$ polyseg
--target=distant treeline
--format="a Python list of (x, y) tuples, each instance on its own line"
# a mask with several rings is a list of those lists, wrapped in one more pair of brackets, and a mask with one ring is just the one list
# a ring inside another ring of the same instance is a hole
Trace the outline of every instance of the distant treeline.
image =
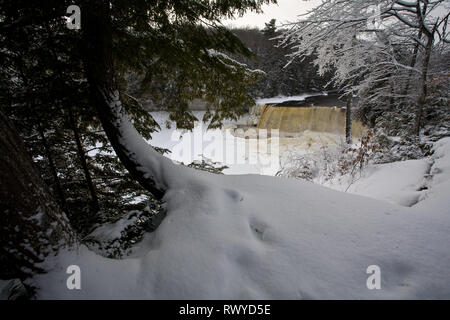
[[(317, 91), (322, 91), (331, 79), (332, 74), (328, 74), (323, 77), (319, 76), (316, 68), (312, 63), (313, 57), (300, 61), (300, 59), (292, 61), (289, 65), (287, 65), (290, 59), (286, 56), (291, 53), (291, 49), (277, 46), (279, 40), (273, 39), (282, 33), (283, 29), (277, 29), (275, 19), (271, 19), (262, 30), (255, 28), (232, 28), (233, 33), (256, 55), (252, 58), (247, 58), (239, 56), (234, 56), (233, 58), (248, 65), (252, 69), (259, 69), (265, 72), (267, 75), (252, 87), (252, 94), (256, 97), (271, 97), (279, 95), (294, 95), (306, 92)], [(327, 89), (333, 89), (328, 86)]]
[[(231, 28), (232, 33), (254, 54), (249, 56), (224, 52), (231, 60), (225, 63), (233, 65), (233, 61), (247, 65), (248, 69), (265, 71), (265, 76), (258, 76), (256, 80), (243, 81), (232, 83), (236, 87), (232, 90), (224, 89), (231, 86), (229, 82), (226, 87), (223, 82), (218, 79), (208, 82), (210, 86), (217, 84), (216, 90), (217, 94), (213, 100), (224, 100), (218, 96), (229, 94), (232, 100), (239, 96), (238, 91), (244, 92), (254, 98), (266, 98), (281, 95), (291, 96), (307, 92), (316, 92), (335, 89), (327, 85), (333, 76), (332, 72), (319, 77), (317, 66), (312, 63), (314, 56), (308, 57), (303, 60), (299, 59), (291, 60), (288, 55), (292, 52), (292, 48), (280, 47), (276, 38), (282, 33), (283, 29), (277, 29), (275, 19), (271, 19), (262, 30), (255, 28)], [(189, 63), (182, 62), (179, 66), (165, 65), (159, 68), (153, 67), (151, 76), (147, 78), (132, 72), (127, 73), (127, 93), (136, 98), (143, 107), (148, 111), (177, 109), (182, 96), (190, 101), (188, 109), (196, 109), (205, 110), (208, 104), (201, 90), (196, 89), (195, 84), (198, 79), (207, 76), (199, 70), (193, 70), (184, 76), (179, 72), (181, 64), (183, 70), (190, 70)], [(248, 108), (251, 103), (246, 102), (242, 104)]]

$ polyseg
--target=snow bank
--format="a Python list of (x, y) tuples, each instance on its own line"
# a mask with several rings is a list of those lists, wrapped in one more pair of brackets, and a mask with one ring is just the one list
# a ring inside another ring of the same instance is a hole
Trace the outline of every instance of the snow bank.
[(439, 140), (434, 147), (434, 153), (432, 157), (433, 162), (430, 169), (428, 179), (425, 184), (426, 189), (422, 194), (417, 205), (416, 206), (425, 212), (432, 214), (437, 213), (444, 223), (448, 225), (448, 219), (450, 215), (450, 137)]
[(444, 214), (450, 214), (450, 198), (448, 197), (450, 188), (450, 138), (444, 138), (437, 142), (433, 149), (433, 155), (429, 158), (396, 162), (383, 164), (370, 165), (364, 169), (362, 175), (357, 177), (353, 182), (346, 176), (341, 177), (324, 184), (324, 185), (333, 189), (369, 197), (408, 207), (414, 206), (425, 211), (438, 212), (444, 212)]
[[(129, 153), (142, 165), (142, 169), (166, 190), (164, 198), (167, 215), (157, 230), (147, 235), (130, 256), (122, 260), (114, 260), (101, 257), (83, 247), (63, 252), (44, 263), (49, 273), (35, 276), (30, 283), (38, 287), (37, 296), (42, 299), (64, 298), (101, 299), (129, 298), (140, 299), (319, 299), (374, 298), (397, 299), (450, 298), (450, 258), (448, 247), (450, 240), (450, 220), (448, 199), (442, 200), (448, 193), (450, 140), (444, 140), (437, 144), (429, 198), (421, 202), (423, 207), (406, 208), (356, 195), (340, 192), (299, 180), (253, 175), (228, 176), (212, 174), (176, 165), (152, 150), (136, 132), (128, 120), (124, 116), (116, 123)], [(68, 266), (73, 264), (81, 267), (81, 290), (68, 290), (66, 284)], [(379, 266), (381, 271), (381, 290), (369, 290), (366, 285), (368, 277), (367, 268), (373, 265)]]
[(261, 98), (256, 100), (256, 104), (258, 105), (262, 105), (276, 103), (282, 103), (288, 101), (302, 101), (306, 99), (307, 97), (318, 96), (327, 95), (324, 93), (308, 93), (304, 94), (295, 96), (288, 96), (280, 95), (275, 97), (267, 98)]
[(396, 204), (409, 207), (415, 205), (420, 199), (422, 192), (420, 190), (424, 183), (424, 179), (429, 169), (429, 161), (426, 159), (412, 160), (383, 164), (371, 165), (363, 172), (363, 176), (348, 187), (348, 192), (387, 201)]
[[(173, 184), (164, 197), (168, 214), (156, 232), (147, 235), (131, 256), (123, 260), (112, 260), (98, 256), (84, 248), (64, 252), (45, 263), (52, 271), (34, 278), (33, 283), (39, 286), (38, 299), (59, 298), (214, 299), (380, 299), (413, 299), (450, 298), (450, 255), (447, 247), (450, 242), (450, 216), (448, 199), (450, 140), (437, 143), (435, 169), (429, 197), (411, 209), (351, 194), (336, 191), (303, 181), (252, 175), (232, 176), (215, 175), (186, 168), (179, 184)], [(65, 269), (71, 264), (80, 265), (82, 275), (82, 290), (67, 290)], [(365, 284), (369, 276), (365, 271), (372, 265), (378, 265), (381, 270), (381, 290), (369, 290)], [(422, 164), (415, 163), (418, 169), (423, 170)]]

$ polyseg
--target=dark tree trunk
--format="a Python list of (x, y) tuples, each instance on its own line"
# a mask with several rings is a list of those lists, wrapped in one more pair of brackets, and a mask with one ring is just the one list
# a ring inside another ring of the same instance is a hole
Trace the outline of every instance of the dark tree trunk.
[[(411, 59), (410, 67), (413, 68), (416, 64), (419, 51), (420, 45), (419, 43), (416, 43), (413, 52), (412, 61)], [(412, 75), (413, 75), (413, 71), (411, 69), (408, 74), (408, 76), (406, 86), (404, 91), (404, 95), (405, 97), (408, 93), (410, 87)], [(423, 17), (426, 13), (428, 7), (428, 3), (426, 2), (425, 1), (424, 6), (421, 11), (420, 4), (420, 2), (418, 2), (416, 7), (417, 13), (422, 12)], [(418, 34), (418, 38), (419, 42), (422, 38), (423, 34), (423, 30), (424, 29), (420, 28)], [(420, 14), (416, 17), (418, 18), (418, 22), (421, 23), (422, 20)]]
[(68, 109), (69, 119), (70, 125), (74, 134), (74, 136), (77, 148), (77, 151), (82, 167), (86, 181), (87, 186), (91, 196), (92, 203), (92, 207), (95, 212), (98, 212), (100, 208), (98, 199), (94, 184), (93, 183), (91, 175), (89, 171), (85, 154), (80, 138), (76, 121), (74, 117), (72, 108), (70, 105)]
[(417, 16), (418, 21), (421, 27), (420, 31), (426, 36), (427, 40), (422, 67), (421, 73), (420, 84), (420, 94), (417, 102), (417, 106), (415, 124), (415, 134), (419, 137), (422, 125), (423, 111), (427, 96), (428, 84), (428, 71), (431, 54), (435, 38), (435, 34), (438, 26), (436, 22), (432, 30), (427, 27), (423, 17), (424, 17), (428, 7), (428, 0), (423, 2), (424, 5), (422, 11), (420, 5), (421, 2), (418, 1), (416, 10)]
[(346, 123), (345, 127), (346, 143), (348, 144), (352, 144), (352, 95), (351, 93), (347, 96), (346, 113)]
[[(413, 51), (413, 55), (410, 63), (410, 67), (412, 68), (416, 65), (419, 48), (420, 45), (417, 42), (416, 44)], [(411, 79), (413, 75), (413, 71), (411, 69), (408, 73), (408, 77), (407, 77), (405, 89), (404, 88), (403, 95), (406, 97), (410, 89)], [(422, 30), (420, 30), (418, 35), (418, 39), (419, 41), (422, 37)]]
[(118, 87), (115, 78), (112, 54), (112, 36), (110, 10), (107, 2), (97, 0), (93, 0), (88, 2), (81, 8), (83, 25), (82, 27), (83, 35), (83, 55), (87, 78), (90, 86), (92, 103), (97, 110), (98, 116), (111, 144), (121, 161), (136, 181), (137, 181), (157, 198), (161, 199), (167, 188), (153, 176), (144, 170), (139, 162), (132, 157), (133, 150), (129, 150), (123, 143), (121, 137), (121, 132), (117, 124), (122, 122), (120, 116), (114, 108), (121, 102), (115, 99), (118, 95)]
[(47, 186), (41, 177), (26, 150), (23, 141), (18, 135), (14, 127), (7, 117), (0, 111), (0, 230), (0, 279), (18, 278), (23, 279), (33, 273), (46, 271), (35, 265), (43, 260), (46, 256), (57, 251), (61, 243), (70, 244), (74, 239), (73, 233), (65, 216), (61, 214), (60, 210), (52, 198)]
[(38, 129), (41, 140), (44, 147), (44, 151), (46, 155), (49, 165), (50, 170), (54, 181), (56, 190), (62, 210), (67, 213), (67, 205), (65, 195), (59, 179), (55, 163), (53, 159), (50, 147), (45, 136), (44, 131), (40, 122), (38, 124)]
[(428, 71), (434, 39), (433, 35), (429, 35), (425, 51), (425, 55), (424, 60), (422, 67), (420, 83), (420, 93), (419, 98), (417, 104), (416, 116), (415, 125), (415, 134), (419, 137), (422, 125), (423, 111), (427, 96), (428, 86)]

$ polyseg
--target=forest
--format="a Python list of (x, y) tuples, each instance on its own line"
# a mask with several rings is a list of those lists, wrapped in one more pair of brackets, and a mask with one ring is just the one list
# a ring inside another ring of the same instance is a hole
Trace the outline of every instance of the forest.
[[(450, 73), (449, 2), (444, 0), (325, 0), (290, 24), (269, 18), (264, 28), (226, 27), (221, 21), (250, 12), (261, 13), (264, 6), (277, 4), (275, 0), (192, 1), (164, 0), (47, 0), (0, 0), (0, 298), (7, 299), (446, 299), (450, 298), (449, 210), (450, 164)], [(220, 156), (221, 149), (247, 147), (262, 130), (282, 129), (281, 121), (301, 124), (320, 121), (323, 129), (313, 126), (293, 132), (272, 132), (263, 140), (276, 150), (265, 151), (257, 146), (257, 157), (276, 158), (277, 169), (267, 175), (244, 154), (244, 166)], [(214, 160), (202, 149), (191, 159), (178, 160), (173, 138), (177, 135), (197, 152), (190, 139), (196, 132), (220, 134), (232, 128), (232, 140), (213, 140)], [(372, 290), (366, 280), (370, 270), (381, 270), (382, 290)], [(318, 111), (323, 97), (339, 99), (339, 105)], [(345, 122), (338, 133), (330, 131), (338, 118)], [(69, 277), (68, 266), (76, 275), (81, 269), (82, 278)], [(284, 113), (269, 119), (268, 110)]]

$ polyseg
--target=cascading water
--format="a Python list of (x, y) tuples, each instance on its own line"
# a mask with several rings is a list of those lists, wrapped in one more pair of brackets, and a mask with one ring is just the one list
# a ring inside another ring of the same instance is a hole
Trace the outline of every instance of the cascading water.
[[(340, 134), (345, 134), (345, 110), (337, 107), (298, 107), (272, 106), (266, 105), (263, 110), (257, 125), (258, 129), (277, 129), (282, 133), (301, 133), (306, 131), (321, 132)], [(364, 127), (360, 121), (353, 121), (353, 126), (352, 133), (354, 137), (360, 137), (363, 133)]]

